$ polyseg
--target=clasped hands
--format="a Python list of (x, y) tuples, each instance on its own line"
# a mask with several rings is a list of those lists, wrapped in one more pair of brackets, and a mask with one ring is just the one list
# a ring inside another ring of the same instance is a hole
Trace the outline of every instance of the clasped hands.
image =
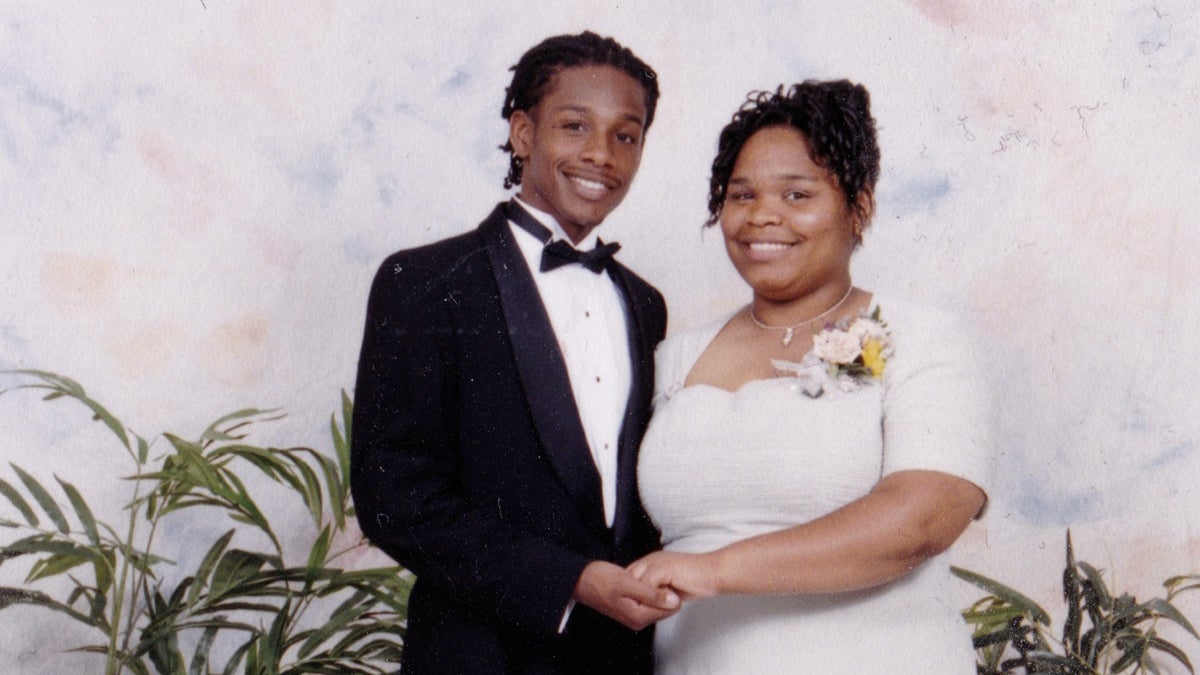
[(643, 557), (626, 568), (602, 561), (594, 561), (588, 564), (576, 585), (575, 599), (633, 630), (639, 630), (676, 613), (682, 605), (683, 601), (715, 595), (718, 590), (715, 584), (715, 561), (712, 554), (690, 554), (659, 551)]

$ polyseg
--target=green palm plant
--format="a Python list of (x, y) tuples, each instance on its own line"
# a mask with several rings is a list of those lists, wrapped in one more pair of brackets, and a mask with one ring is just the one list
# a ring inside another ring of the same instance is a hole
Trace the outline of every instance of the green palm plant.
[[(17, 534), (0, 548), (0, 566), (14, 560), (31, 561), (23, 587), (0, 586), (0, 610), (18, 605), (32, 605), (62, 614), (95, 630), (97, 641), (75, 649), (104, 655), (106, 675), (159, 673), (168, 675), (324, 673), (382, 673), (394, 669), (402, 648), (407, 596), (413, 577), (401, 568), (343, 569), (338, 561), (368, 545), (356, 529), (348, 485), (351, 400), (342, 392), (341, 420), (330, 416), (333, 458), (309, 448), (268, 448), (246, 442), (250, 425), (283, 417), (272, 410), (244, 409), (219, 418), (194, 439), (164, 432), (166, 449), (155, 455), (152, 442), (133, 432), (69, 378), (42, 370), (4, 372), (20, 382), (6, 390), (41, 390), (46, 400), (67, 399), (81, 403), (111, 432), (132, 463), (131, 495), (118, 528), (96, 517), (78, 488), (56, 477), (61, 498), (21, 466), (11, 465), (16, 482), (0, 479), (0, 491), (11, 509), (0, 512), (0, 524)], [(175, 564), (160, 550), (164, 526), (179, 514), (198, 510), (226, 515), (234, 525), (211, 542), (197, 567), (176, 583), (167, 583), (162, 566)], [(305, 561), (291, 562), (253, 485), (279, 484), (302, 503), (314, 526)], [(49, 578), (67, 579), (65, 597), (55, 597), (37, 588)], [(243, 479), (256, 472), (270, 481)]]
[(1183, 649), (1158, 635), (1158, 623), (1171, 622), (1199, 640), (1200, 635), (1173, 603), (1180, 594), (1200, 588), (1200, 574), (1174, 576), (1165, 581), (1166, 597), (1140, 602), (1128, 593), (1112, 594), (1098, 569), (1086, 562), (1076, 560), (1069, 530), (1066, 542), (1066, 564), (1062, 577), (1067, 612), (1060, 638), (1053, 637), (1049, 613), (1028, 597), (988, 577), (953, 566), (952, 573), (990, 593), (963, 612), (964, 619), (973, 627), (973, 643), (977, 651), (977, 672), (981, 675), (1048, 673), (1064, 675), (1104, 675), (1122, 673), (1161, 673), (1155, 656), (1169, 656), (1194, 674), (1193, 666)]

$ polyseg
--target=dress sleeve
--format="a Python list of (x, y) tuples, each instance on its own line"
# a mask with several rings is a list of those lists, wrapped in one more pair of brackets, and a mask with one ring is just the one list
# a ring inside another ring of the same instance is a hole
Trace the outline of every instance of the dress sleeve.
[(684, 387), (688, 375), (703, 352), (732, 316), (732, 314), (710, 323), (669, 337), (660, 343), (655, 353), (655, 383), (654, 404), (655, 408), (664, 400), (669, 398)]
[(893, 324), (888, 307), (882, 306), (881, 312), (891, 328), (894, 352), (885, 369), (883, 412), (883, 437), (884, 441), (883, 474), (915, 469), (939, 471), (969, 480), (986, 492), (990, 481), (992, 458), (988, 393), (972, 343), (957, 320), (946, 313), (912, 309), (899, 312)]

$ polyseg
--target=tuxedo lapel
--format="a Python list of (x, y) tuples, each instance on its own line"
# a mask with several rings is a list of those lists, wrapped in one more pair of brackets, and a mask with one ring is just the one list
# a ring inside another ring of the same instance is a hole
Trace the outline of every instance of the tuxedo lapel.
[(608, 269), (614, 280), (627, 309), (627, 341), (629, 346), (631, 369), (631, 388), (623, 420), (618, 448), (617, 502), (613, 527), (614, 536), (619, 542), (631, 525), (631, 518), (641, 511), (634, 506), (638, 503), (636, 472), (637, 454), (641, 431), (645, 428), (653, 393), (652, 347), (646, 337), (645, 316), (632, 291), (628, 270), (620, 264), (612, 264)]
[(601, 530), (605, 530), (601, 483), (591, 455), (571, 387), (565, 362), (536, 286), (500, 206), (481, 224), (480, 231), (484, 239), (499, 292), (500, 301), (521, 382), (539, 437), (549, 459), (560, 479), (579, 507), (585, 521)]

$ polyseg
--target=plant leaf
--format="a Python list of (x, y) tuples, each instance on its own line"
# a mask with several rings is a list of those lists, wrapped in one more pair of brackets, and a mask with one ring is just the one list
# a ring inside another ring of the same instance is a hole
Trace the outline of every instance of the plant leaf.
[[(1171, 577), (1162, 583), (1166, 587), (1172, 596), (1190, 590), (1194, 590), (1200, 587), (1200, 574), (1189, 574)], [(1184, 585), (1189, 583), (1192, 585)], [(1178, 587), (1185, 586), (1182, 588)]]
[(1112, 673), (1117, 674), (1142, 661), (1148, 649), (1149, 638), (1139, 632), (1122, 635), (1124, 648), (1121, 655), (1110, 667)]
[(1190, 634), (1200, 640), (1200, 635), (1197, 631), (1184, 615), (1171, 603), (1160, 598), (1156, 598), (1140, 605), (1149, 611), (1154, 612), (1172, 621), (1183, 628)]
[(93, 565), (97, 590), (101, 598), (111, 589), (113, 581), (113, 575), (116, 568), (116, 560), (115, 551), (111, 548), (101, 548), (99, 558), (93, 561)]
[(208, 657), (219, 630), (218, 626), (214, 625), (206, 628), (202, 634), (194, 650), (193, 655), (188, 671), (188, 675), (207, 675), (208, 669)]
[[(280, 610), (277, 606), (267, 603), (259, 603), (232, 601), (222, 601), (215, 604), (202, 606), (193, 610), (191, 614), (198, 615), (211, 614), (223, 612), (247, 611), (264, 613), (273, 615)], [(281, 592), (277, 595), (286, 595), (286, 592)]]
[(1078, 662), (1074, 659), (1043, 651), (1036, 651), (1028, 654), (1027, 659), (1042, 669), (1028, 671), (1040, 673), (1060, 673), (1072, 675), (1082, 675), (1088, 671), (1080, 669)]
[(149, 443), (143, 438), (139, 436), (137, 438), (137, 446), (136, 459), (139, 466), (143, 465), (147, 462), (149, 451)]
[[(246, 661), (249, 653), (254, 646), (259, 637), (260, 633), (255, 631), (248, 640), (237, 648), (227, 661), (225, 669), (222, 671), (222, 675), (234, 675), (239, 665), (244, 661)], [(251, 673), (254, 672), (248, 662), (245, 672)]]
[(256, 574), (262, 567), (265, 562), (265, 558), (259, 554), (238, 549), (233, 549), (224, 553), (213, 572), (209, 594), (210, 600), (219, 598), (232, 589)]
[(1114, 600), (1109, 592), (1105, 583), (1101, 572), (1087, 562), (1079, 561), (1077, 564), (1078, 569), (1082, 570), (1088, 580), (1091, 584), (1096, 595), (1096, 601), (1102, 609), (1109, 610), (1113, 608)]
[(325, 569), (325, 561), (328, 554), (332, 533), (328, 523), (320, 532), (310, 551), (306, 566), (305, 585), (306, 589), (311, 588), (312, 584)]
[(209, 580), (213, 570), (235, 533), (237, 529), (230, 529), (211, 546), (199, 566), (195, 575), (195, 580), (188, 592), (187, 604), (190, 608), (195, 606), (202, 590), (209, 584)]
[(146, 654), (161, 675), (183, 675), (185, 671), (183, 665), (184, 657), (178, 645), (178, 638), (177, 633), (171, 631), (165, 633), (151, 644)]
[(27, 581), (33, 581), (58, 575), (84, 564), (95, 561), (96, 557), (95, 552), (79, 547), (75, 547), (69, 552), (53, 555), (37, 561), (32, 567), (27, 577)]
[(265, 666), (271, 674), (279, 672), (279, 664), (285, 651), (285, 642), (286, 628), (290, 619), (290, 599), (276, 615), (267, 634), (263, 635), (259, 643), (259, 649), (260, 669)]
[(370, 604), (364, 606), (360, 604), (364, 594), (358, 593), (336, 610), (328, 621), (310, 635), (301, 647), (298, 653), (298, 657), (305, 658), (317, 647), (331, 636), (340, 631), (348, 624), (360, 617), (363, 611), (370, 608)]
[(65, 614), (86, 625), (100, 627), (99, 623), (91, 617), (76, 610), (69, 606), (55, 600), (44, 593), (17, 588), (7, 587), (0, 587), (0, 610), (16, 604), (24, 604), (42, 607)]
[[(323, 521), (324, 511), (323, 492), (316, 473), (303, 458), (298, 454), (292, 459), (297, 471), (303, 480), (305, 488), (303, 494), (306, 505), (313, 517), (315, 524), (319, 527)], [(304, 450), (315, 455), (315, 451), (305, 448)]]
[(69, 534), (70, 529), (63, 513), (55, 501), (36, 479), (14, 464), (10, 464), (29, 492), (39, 504), (42, 509), (62, 534)]
[(1048, 613), (1032, 600), (1007, 586), (980, 574), (951, 565), (951, 572), (956, 576), (985, 590), (999, 598), (1019, 607), (1035, 621), (1040, 624), (1048, 626), (1051, 621)]
[(39, 520), (30, 506), (16, 490), (8, 483), (0, 478), (0, 494), (3, 494), (21, 513), (25, 517), (26, 521), (30, 526), (35, 527), (39, 524)]
[(228, 481), (233, 486), (229, 493), (229, 499), (232, 506), (239, 510), (239, 515), (245, 517), (247, 523), (255, 525), (269, 537), (277, 549), (281, 548), (267, 518), (250, 496), (245, 486), (237, 475), (233, 473), (228, 473)]
[(18, 540), (6, 546), (5, 550), (18, 554), (35, 553), (65, 554), (75, 550), (76, 544), (69, 541), (56, 540), (52, 534), (37, 534)]
[(24, 385), (14, 388), (39, 388), (51, 390), (51, 395), (45, 397), (50, 400), (64, 396), (68, 396), (80, 402), (92, 411), (94, 419), (102, 421), (122, 443), (127, 450), (132, 449), (124, 425), (111, 414), (104, 406), (87, 396), (82, 386), (69, 378), (47, 371), (32, 369), (5, 371), (6, 372), (27, 375), (39, 378), (45, 384), (37, 385)]
[(60, 391), (62, 395), (68, 395), (75, 396), (83, 394), (83, 388), (76, 382), (64, 376), (52, 372), (34, 369), (15, 369), (0, 371), (0, 373), (33, 376), (42, 380), (44, 384), (37, 385), (29, 384), (21, 385), (11, 388), (14, 390), (32, 388), (50, 389)]
[[(247, 422), (259, 421), (254, 418), (262, 418), (262, 421), (271, 421), (283, 418), (285, 415), (281, 414), (275, 415), (279, 409), (261, 409), (249, 408), (227, 414), (214, 421), (203, 433), (200, 438), (201, 444), (213, 441), (227, 441), (238, 440), (245, 437), (231, 434), (232, 430)], [(240, 423), (231, 427), (224, 427), (230, 422), (239, 421)]]
[(1062, 639), (1069, 652), (1077, 654), (1080, 650), (1080, 636), (1082, 623), (1083, 603), (1083, 594), (1077, 572), (1070, 532), (1068, 528), (1066, 539), (1066, 565), (1062, 574), (1063, 596), (1067, 606), (1067, 614), (1065, 619)]
[(345, 389), (341, 390), (342, 414), (342, 420), (346, 450), (343, 462), (343, 455), (338, 455), (342, 475), (348, 479), (350, 472), (350, 448), (352, 441), (353, 404), (351, 398), (347, 393)]
[(269, 449), (245, 445), (232, 445), (222, 447), (214, 451), (211, 457), (238, 457), (251, 463), (273, 479), (287, 484), (302, 497), (315, 523), (319, 528), (324, 513), (322, 491), (315, 473), (302, 457), (301, 452), (313, 452), (306, 448), (284, 450), (273, 448)]
[(1185, 652), (1177, 646), (1172, 643), (1157, 637), (1151, 637), (1150, 642), (1150, 648), (1165, 652), (1183, 664), (1187, 668), (1190, 673), (1194, 673), (1193, 666)]
[(71, 483), (64, 481), (56, 476), (57, 480), (71, 503), (90, 542), (95, 546), (101, 545), (96, 521), (91, 510), (79, 492)]
[(339, 472), (338, 464), (326, 456), (313, 452), (315, 457), (321, 469), (326, 483), (330, 506), (334, 520), (339, 531), (345, 530), (347, 514), (347, 488), (342, 476)]

